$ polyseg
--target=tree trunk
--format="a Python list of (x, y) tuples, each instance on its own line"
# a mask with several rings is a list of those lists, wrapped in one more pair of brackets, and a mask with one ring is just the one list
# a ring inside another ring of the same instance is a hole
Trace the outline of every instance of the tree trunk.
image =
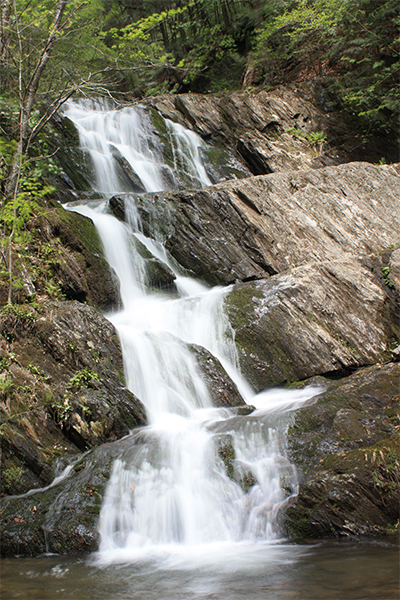
[(0, 91), (6, 91), (9, 87), (9, 77), (8, 73), (9, 69), (9, 49), (10, 27), (10, 23), (12, 4), (11, 0), (1, 0), (0, 3)]
[(63, 27), (62, 17), (68, 0), (58, 0), (56, 6), (52, 24), (49, 29), (49, 33), (39, 58), (37, 61), (32, 74), (25, 88), (22, 87), (23, 77), (23, 55), (22, 46), (23, 40), (19, 28), (18, 18), (15, 10), (15, 24), (19, 47), (20, 56), (19, 63), (19, 79), (20, 83), (19, 96), (20, 100), (19, 123), (17, 146), (14, 153), (8, 178), (5, 188), (6, 197), (16, 197), (18, 190), (22, 157), (27, 152), (28, 148), (26, 142), (29, 137), (29, 121), (41, 78), (48, 62), (59, 32)]

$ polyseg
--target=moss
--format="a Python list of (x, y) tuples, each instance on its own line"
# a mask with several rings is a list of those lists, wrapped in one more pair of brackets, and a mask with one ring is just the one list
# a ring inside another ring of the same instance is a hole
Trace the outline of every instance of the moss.
[(237, 331), (245, 327), (254, 320), (254, 298), (261, 299), (263, 295), (262, 291), (253, 286), (245, 285), (245, 286), (236, 286), (225, 299), (224, 303), (233, 328)]
[[(59, 117), (53, 125), (56, 125), (61, 139), (54, 136), (49, 136), (47, 140), (52, 150), (57, 152), (57, 158), (63, 170), (71, 180), (75, 188), (79, 190), (88, 191), (91, 189), (92, 172), (93, 170), (89, 155), (80, 149), (80, 143), (78, 131), (72, 121), (66, 117)], [(63, 180), (58, 182), (61, 188), (63, 187)]]
[(302, 509), (289, 508), (286, 513), (284, 521), (284, 527), (292, 538), (297, 539), (303, 539), (315, 537), (315, 530), (310, 521), (308, 510)]
[(163, 144), (163, 154), (165, 162), (171, 167), (174, 167), (173, 154), (171, 143), (171, 139), (168, 128), (163, 117), (156, 109), (152, 108), (150, 114), (151, 121), (153, 125), (158, 132), (161, 140)]
[(156, 109), (152, 108), (150, 112), (150, 116), (152, 124), (161, 135), (167, 135), (168, 133), (168, 129), (164, 119), (162, 116)]
[(22, 482), (23, 470), (20, 466), (16, 467), (12, 466), (7, 468), (2, 471), (2, 485), (11, 490), (14, 489), (19, 488)]
[(235, 479), (235, 471), (233, 462), (235, 459), (235, 451), (232, 439), (223, 439), (219, 440), (217, 452), (218, 452), (218, 455), (224, 463), (227, 474), (231, 479)]
[[(53, 227), (55, 236), (60, 236), (61, 241), (68, 244), (69, 243), (75, 246), (81, 242), (89, 252), (103, 254), (103, 247), (100, 238), (92, 221), (88, 218), (73, 212), (66, 210), (61, 206), (46, 214), (46, 218)], [(67, 228), (63, 228), (61, 223), (58, 220), (67, 225)], [(74, 240), (72, 236), (74, 233), (78, 240)], [(79, 246), (75, 249), (80, 249)]]
[(145, 259), (153, 259), (154, 257), (151, 252), (147, 249), (145, 245), (136, 238), (132, 238), (135, 245), (135, 247), (140, 256)]

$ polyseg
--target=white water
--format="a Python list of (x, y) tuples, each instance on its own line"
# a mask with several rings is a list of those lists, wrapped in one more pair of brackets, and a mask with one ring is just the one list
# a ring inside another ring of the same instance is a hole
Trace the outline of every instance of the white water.
[[(105, 563), (130, 561), (151, 556), (180, 560), (183, 555), (200, 562), (220, 554), (234, 556), (251, 555), (260, 544), (275, 542), (282, 537), (279, 516), (291, 497), (297, 493), (296, 473), (284, 454), (284, 434), (287, 423), (286, 412), (320, 392), (318, 388), (293, 391), (269, 391), (256, 396), (236, 368), (233, 335), (223, 311), (223, 299), (228, 290), (221, 288), (210, 289), (181, 275), (160, 245), (143, 236), (133, 196), (126, 196), (131, 225), (123, 224), (107, 213), (107, 197), (121, 190), (111, 146), (116, 147), (140, 177), (147, 191), (162, 190), (165, 166), (154, 142), (144, 109), (106, 110), (103, 106), (69, 103), (65, 114), (78, 126), (82, 145), (90, 155), (96, 171), (96, 190), (104, 195), (104, 202), (71, 207), (93, 219), (103, 241), (107, 259), (120, 280), (123, 310), (108, 316), (119, 332), (122, 346), (127, 385), (142, 401), (148, 410), (149, 426), (132, 434), (132, 446), (128, 454), (115, 461), (100, 515), (101, 546), (98, 561)], [(213, 408), (210, 396), (195, 357), (188, 344), (202, 345), (220, 360), (242, 394), (244, 402), (256, 406), (256, 412), (246, 417), (238, 417), (233, 410)], [(208, 185), (209, 181), (198, 151), (202, 143), (199, 137), (175, 124), (167, 123), (170, 134), (178, 140), (174, 147), (174, 160), (184, 167), (199, 187)], [(152, 253), (176, 272), (178, 297), (146, 290), (146, 265), (135, 249), (135, 238), (143, 242)], [(235, 480), (229, 477), (217, 450), (222, 445), (234, 447)], [(241, 479), (251, 481), (246, 493), (240, 484)]]

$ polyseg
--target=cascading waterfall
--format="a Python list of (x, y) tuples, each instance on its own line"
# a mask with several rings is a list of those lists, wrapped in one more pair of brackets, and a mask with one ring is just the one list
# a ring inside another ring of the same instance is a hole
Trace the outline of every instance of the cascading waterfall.
[[(285, 456), (282, 439), (287, 421), (282, 411), (313, 396), (321, 390), (314, 388), (293, 392), (266, 392), (256, 396), (236, 368), (233, 336), (223, 312), (223, 299), (228, 290), (221, 288), (210, 289), (184, 276), (169, 258), (160, 244), (143, 236), (133, 194), (125, 194), (126, 209), (131, 224), (122, 223), (107, 212), (108, 198), (113, 194), (125, 191), (118, 169), (122, 155), (147, 192), (162, 190), (175, 179), (173, 170), (165, 164), (147, 113), (140, 107), (113, 110), (94, 102), (69, 102), (64, 112), (78, 127), (82, 147), (90, 156), (96, 176), (94, 187), (103, 199), (69, 207), (90, 217), (96, 225), (103, 242), (107, 259), (119, 278), (123, 309), (108, 316), (118, 330), (122, 345), (127, 385), (142, 401), (148, 410), (149, 426), (131, 433), (131, 446), (114, 464), (100, 515), (101, 548), (100, 559), (105, 562), (122, 561), (158, 548), (168, 552), (177, 547), (196, 547), (219, 544), (257, 543), (279, 539), (281, 535), (277, 515), (297, 489), (296, 473)], [(233, 410), (214, 408), (199, 366), (189, 344), (201, 345), (219, 359), (243, 396), (243, 401), (256, 406), (256, 410), (249, 416), (237, 416)], [(207, 186), (210, 182), (200, 158), (199, 148), (203, 143), (197, 134), (166, 120), (172, 144), (175, 167), (183, 168), (197, 188)], [(135, 239), (145, 244), (151, 254), (175, 272), (178, 296), (146, 289), (146, 264), (136, 249)], [(218, 448), (227, 447), (233, 456), (234, 478), (222, 459)]]

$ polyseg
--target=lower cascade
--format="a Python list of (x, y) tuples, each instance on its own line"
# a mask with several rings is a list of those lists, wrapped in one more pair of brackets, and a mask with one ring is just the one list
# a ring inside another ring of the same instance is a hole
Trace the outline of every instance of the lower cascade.
[[(156, 146), (146, 113), (140, 108), (113, 110), (101, 105), (70, 102), (64, 112), (78, 127), (82, 148), (89, 154), (95, 175), (94, 187), (100, 199), (70, 205), (69, 209), (91, 217), (101, 237), (107, 260), (119, 279), (122, 309), (107, 316), (119, 333), (123, 351), (126, 385), (146, 406), (149, 425), (130, 433), (131, 443), (114, 463), (100, 514), (101, 545), (98, 560), (102, 563), (118, 562), (156, 553), (163, 555), (184, 549), (203, 547), (206, 552), (222, 544), (233, 548), (279, 541), (285, 536), (280, 524), (283, 511), (298, 490), (296, 472), (285, 455), (285, 434), (291, 410), (321, 391), (315, 386), (292, 391), (270, 390), (256, 395), (238, 371), (233, 332), (224, 314), (223, 305), (228, 288), (208, 288), (189, 277), (165, 252), (162, 244), (142, 234), (138, 193), (127, 190), (119, 178), (116, 152), (127, 161), (146, 192), (160, 191), (174, 185), (174, 169), (184, 169), (195, 187), (211, 185), (198, 151), (203, 143), (196, 135), (171, 122), (166, 122), (173, 149), (174, 168), (164, 164), (161, 151)], [(218, 360), (237, 388), (249, 410), (214, 406), (196, 352), (197, 347), (205, 349), (212, 360)], [(155, 290), (150, 287), (142, 248), (175, 276), (173, 289)], [(127, 223), (120, 222), (109, 211), (109, 198), (116, 193), (124, 199)]]

